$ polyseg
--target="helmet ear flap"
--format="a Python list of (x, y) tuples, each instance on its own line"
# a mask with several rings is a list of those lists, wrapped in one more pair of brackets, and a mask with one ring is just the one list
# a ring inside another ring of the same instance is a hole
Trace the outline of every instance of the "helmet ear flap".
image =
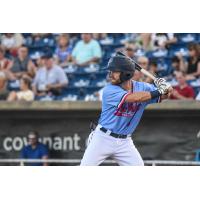
[(133, 77), (134, 73), (135, 72), (121, 72), (120, 74), (120, 78), (121, 82), (123, 82), (129, 80)]

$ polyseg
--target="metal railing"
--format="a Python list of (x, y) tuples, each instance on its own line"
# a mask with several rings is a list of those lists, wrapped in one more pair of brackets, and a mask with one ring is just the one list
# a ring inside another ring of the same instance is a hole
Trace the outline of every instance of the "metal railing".
[[(81, 160), (79, 159), (49, 159), (45, 160), (41, 159), (0, 159), (0, 165), (20, 165), (22, 166), (27, 164), (28, 163), (46, 163), (56, 165), (64, 165), (62, 164), (69, 165), (79, 165)], [(200, 166), (200, 162), (192, 161), (185, 161), (167, 160), (145, 160), (144, 163), (148, 166)], [(103, 163), (103, 164), (108, 165), (116, 165), (117, 163), (113, 160), (105, 160)]]

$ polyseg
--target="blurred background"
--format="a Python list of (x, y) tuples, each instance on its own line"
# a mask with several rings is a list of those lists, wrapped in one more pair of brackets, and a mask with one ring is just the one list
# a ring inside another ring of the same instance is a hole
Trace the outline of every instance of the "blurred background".
[[(119, 49), (138, 62), (141, 66), (157, 76), (166, 78), (174, 87), (174, 91), (169, 100), (159, 104), (149, 106), (146, 110), (143, 118), (133, 137), (135, 143), (147, 165), (198, 165), (200, 158), (200, 145), (199, 141), (200, 131), (200, 33), (195, 33), (1, 33), (0, 38), (0, 165), (78, 165), (86, 147), (87, 138), (90, 131), (89, 125), (91, 121), (96, 121), (100, 113), (102, 96), (102, 88), (107, 84), (106, 71), (101, 69), (106, 66), (109, 59)], [(136, 71), (132, 80), (152, 83), (151, 79)], [(109, 160), (105, 164), (114, 165), (116, 164)], [(23, 159), (32, 159), (27, 162)]]

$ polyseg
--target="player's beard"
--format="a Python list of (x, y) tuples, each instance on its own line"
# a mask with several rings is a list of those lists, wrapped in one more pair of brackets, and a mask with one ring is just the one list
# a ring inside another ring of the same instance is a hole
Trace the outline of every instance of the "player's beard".
[(122, 83), (121, 82), (120, 78), (117, 78), (117, 79), (111, 74), (112, 75), (109, 74), (108, 78), (110, 83), (114, 85), (118, 85)]
[(118, 78), (117, 80), (115, 79), (111, 79), (110, 83), (111, 81), (111, 84), (116, 85), (122, 84), (121, 83), (121, 82)]

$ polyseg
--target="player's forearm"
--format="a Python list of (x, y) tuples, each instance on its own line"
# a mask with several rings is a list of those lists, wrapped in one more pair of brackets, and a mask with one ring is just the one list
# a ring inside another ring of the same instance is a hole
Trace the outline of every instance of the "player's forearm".
[(124, 101), (129, 102), (144, 102), (150, 100), (152, 97), (150, 92), (135, 92), (127, 96), (126, 100)]

